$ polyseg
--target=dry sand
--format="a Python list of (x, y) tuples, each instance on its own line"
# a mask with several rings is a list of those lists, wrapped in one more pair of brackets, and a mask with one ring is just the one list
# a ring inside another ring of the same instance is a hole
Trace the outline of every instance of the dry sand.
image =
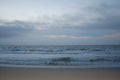
[(120, 68), (112, 68), (106, 69), (108, 68), (94, 69), (49, 69), (35, 68), (37, 69), (33, 68), (5, 68), (1, 67), (0, 70), (0, 80), (120, 80)]

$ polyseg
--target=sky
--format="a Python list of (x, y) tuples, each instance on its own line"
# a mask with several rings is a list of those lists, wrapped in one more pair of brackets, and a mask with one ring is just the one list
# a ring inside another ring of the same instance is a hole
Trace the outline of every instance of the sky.
[(109, 45), (113, 44), (118, 45), (120, 44), (120, 0), (0, 0), (0, 45), (102, 45), (106, 44)]

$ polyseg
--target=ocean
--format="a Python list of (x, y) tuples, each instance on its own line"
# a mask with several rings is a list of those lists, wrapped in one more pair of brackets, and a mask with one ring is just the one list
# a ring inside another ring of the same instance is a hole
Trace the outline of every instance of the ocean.
[(120, 45), (54, 45), (30, 46), (25, 46), (5, 45), (1, 45), (0, 48), (0, 66), (5, 67), (29, 67), (40, 68), (38, 67), (47, 68), (93, 68), (108, 67), (106, 68), (115, 67), (120, 67)]

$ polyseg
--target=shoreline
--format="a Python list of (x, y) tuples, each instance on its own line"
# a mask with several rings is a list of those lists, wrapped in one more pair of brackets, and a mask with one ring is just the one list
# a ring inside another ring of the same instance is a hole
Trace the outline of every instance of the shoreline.
[(75, 69), (73, 68), (80, 69), (86, 69), (99, 68), (97, 69), (102, 68), (120, 68), (120, 64), (114, 65), (82, 65), (74, 66), (60, 65), (16, 65), (4, 64), (0, 64), (0, 67), (13, 68), (50, 68), (50, 69), (54, 68), (52, 69), (57, 68), (55, 69), (64, 68), (62, 69), (66, 68), (66, 69), (68, 68), (73, 69), (71, 68)]

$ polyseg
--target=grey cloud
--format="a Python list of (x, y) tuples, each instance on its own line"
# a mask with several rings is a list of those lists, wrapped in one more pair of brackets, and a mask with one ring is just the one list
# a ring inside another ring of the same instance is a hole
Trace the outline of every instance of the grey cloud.
[(107, 3), (102, 3), (97, 6), (90, 6), (86, 8), (85, 8), (89, 13), (93, 14), (97, 14), (101, 16), (100, 18), (96, 18), (95, 21), (95, 23), (91, 24), (89, 24), (90, 26), (96, 29), (96, 28), (99, 29), (113, 29), (117, 30), (120, 29), (120, 1), (118, 0), (113, 0), (115, 1), (105, 2)]
[(54, 28), (55, 27), (59, 27), (70, 28), (82, 30), (108, 30), (108, 31), (112, 30), (116, 30), (120, 29), (120, 9), (119, 11), (120, 7), (119, 2), (118, 0), (112, 1), (112, 0), (108, 3), (107, 4), (107, 0), (104, 1), (106, 2), (102, 1), (100, 1), (102, 2), (94, 6), (93, 4), (93, 6), (91, 5), (84, 8), (83, 7), (84, 11), (83, 9), (81, 14), (78, 10), (78, 13), (74, 14), (70, 14), (62, 15), (59, 17), (55, 17), (51, 19), (48, 20), (53, 22), (52, 23), (50, 22), (49, 22), (43, 25), (47, 25), (48, 24), (49, 26)]
[[(110, 1), (108, 4), (107, 2), (105, 3), (103, 2), (96, 6), (97, 5), (93, 6), (95, 5), (91, 6), (91, 5), (84, 8), (85, 9), (84, 12), (85, 14), (83, 15), (84, 17), (82, 19), (78, 17), (82, 15), (80, 15), (79, 14), (74, 17), (75, 18), (80, 21), (81, 21), (85, 20), (86, 21), (84, 24), (80, 25), (82, 24), (76, 25), (78, 26), (74, 26), (72, 25), (71, 27), (72, 29), (77, 31), (79, 33), (83, 32), (83, 34), (85, 34), (95, 36), (95, 35), (98, 36), (103, 36), (107, 34), (117, 33), (120, 32), (120, 1), (118, 0), (114, 0), (116, 1)], [(87, 23), (86, 19), (87, 20), (89, 21)], [(68, 19), (71, 20), (72, 22), (72, 19)], [(93, 17), (88, 17), (91, 16)], [(68, 28), (70, 28), (69, 26)]]
[(27, 23), (20, 21), (0, 21), (0, 38), (6, 38), (10, 37), (8, 38), (18, 36), (25, 35), (25, 33), (30, 32), (32, 30), (33, 30), (31, 25)]

